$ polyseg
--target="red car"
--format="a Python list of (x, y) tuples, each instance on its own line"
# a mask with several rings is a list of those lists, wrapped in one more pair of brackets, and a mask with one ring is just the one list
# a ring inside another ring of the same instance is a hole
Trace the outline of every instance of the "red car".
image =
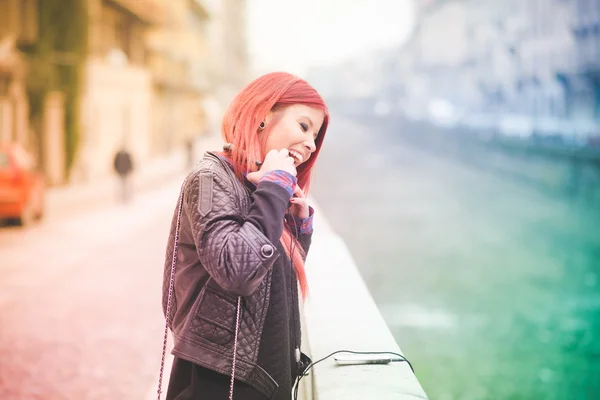
[(0, 219), (7, 219), (14, 220), (21, 225), (26, 225), (43, 216), (44, 206), (45, 180), (43, 176), (36, 167), (34, 160), (22, 147), (14, 144), (0, 144)]

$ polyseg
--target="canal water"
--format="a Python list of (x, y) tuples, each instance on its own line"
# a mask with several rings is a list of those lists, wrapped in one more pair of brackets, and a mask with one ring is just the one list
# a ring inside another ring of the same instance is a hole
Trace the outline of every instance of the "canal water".
[(432, 400), (523, 399), (600, 399), (600, 213), (598, 204), (551, 192), (471, 163), (407, 143), (401, 133), (364, 120), (355, 121), (335, 115), (320, 159), (311, 191), (333, 227), (346, 241), (373, 296), (403, 351), (414, 365), (420, 382)]

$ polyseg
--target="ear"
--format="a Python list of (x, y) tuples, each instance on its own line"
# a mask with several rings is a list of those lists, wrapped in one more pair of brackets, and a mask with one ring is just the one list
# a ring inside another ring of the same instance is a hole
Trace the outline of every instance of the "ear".
[(274, 113), (271, 111), (269, 111), (261, 122), (258, 131), (256, 132), (260, 135), (264, 129), (265, 128), (273, 121)]

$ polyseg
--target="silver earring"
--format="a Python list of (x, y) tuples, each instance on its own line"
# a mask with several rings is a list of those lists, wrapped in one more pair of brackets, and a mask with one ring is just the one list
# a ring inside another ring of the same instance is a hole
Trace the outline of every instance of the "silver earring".
[(259, 126), (259, 130), (263, 130), (265, 127), (266, 126), (264, 121), (262, 121)]

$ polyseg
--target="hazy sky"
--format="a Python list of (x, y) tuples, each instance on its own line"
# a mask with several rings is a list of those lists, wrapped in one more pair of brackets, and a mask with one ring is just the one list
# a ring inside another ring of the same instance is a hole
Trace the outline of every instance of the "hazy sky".
[(248, 0), (248, 26), (250, 57), (255, 70), (260, 73), (272, 70), (282, 70), (303, 75), (308, 66), (334, 63), (352, 55), (357, 55), (370, 49), (401, 43), (412, 29), (414, 21), (413, 8), (413, 0), (304, 0), (300, 2), (289, 0)]

